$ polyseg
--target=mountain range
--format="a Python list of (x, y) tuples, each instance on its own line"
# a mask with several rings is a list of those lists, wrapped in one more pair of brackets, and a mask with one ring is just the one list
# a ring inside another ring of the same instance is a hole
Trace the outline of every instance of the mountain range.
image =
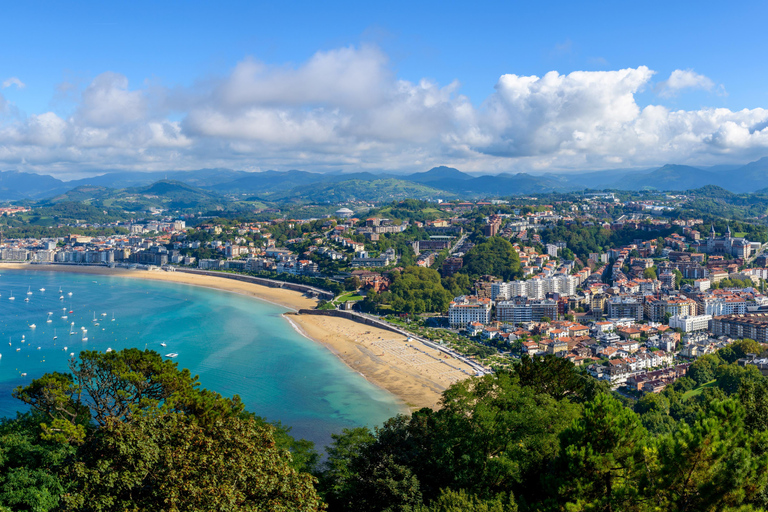
[(63, 181), (51, 176), (14, 171), (0, 171), (0, 200), (54, 200), (61, 196), (79, 200), (110, 196), (109, 189), (136, 189), (161, 181), (181, 183), (194, 188), (196, 194), (213, 194), (207, 200), (219, 195), (226, 195), (232, 198), (271, 201), (319, 202), (324, 203), (356, 200), (377, 202), (408, 197), (431, 199), (494, 197), (592, 189), (683, 191), (713, 184), (735, 193), (752, 192), (768, 188), (768, 156), (742, 166), (719, 166), (704, 168), (670, 164), (650, 169), (619, 169), (603, 171), (541, 174), (507, 173), (492, 175), (472, 175), (450, 167), (436, 167), (425, 172), (403, 175), (365, 172), (351, 173), (314, 173), (300, 170), (249, 172), (226, 169), (203, 169), (191, 171), (147, 172), (112, 172), (79, 180)]

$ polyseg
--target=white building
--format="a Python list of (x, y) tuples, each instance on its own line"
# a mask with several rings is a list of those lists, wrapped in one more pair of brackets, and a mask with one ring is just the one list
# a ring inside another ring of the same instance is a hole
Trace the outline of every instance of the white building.
[(561, 274), (544, 278), (535, 278), (525, 281), (516, 281), (500, 283), (496, 283), (492, 285), (491, 294), (493, 300), (505, 300), (516, 297), (527, 297), (533, 299), (543, 299), (549, 293), (556, 293), (566, 296), (572, 296), (576, 294), (576, 289), (579, 283), (578, 278), (570, 275)]
[(448, 313), (449, 319), (449, 323), (452, 328), (464, 328), (469, 322), (478, 322), (484, 324), (491, 322), (491, 311), (492, 303), (491, 299), (483, 298), (479, 298), (475, 296), (461, 296), (456, 298), (450, 303)]
[(691, 315), (687, 316), (675, 315), (670, 318), (669, 325), (672, 328), (679, 328), (685, 332), (692, 332), (696, 331), (707, 330), (709, 326), (709, 321), (712, 320), (712, 315)]

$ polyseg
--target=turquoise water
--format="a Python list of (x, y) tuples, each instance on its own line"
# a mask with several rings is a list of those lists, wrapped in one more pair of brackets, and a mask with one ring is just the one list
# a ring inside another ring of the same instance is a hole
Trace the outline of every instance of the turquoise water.
[[(178, 353), (174, 361), (200, 377), (201, 385), (227, 396), (240, 395), (249, 411), (292, 427), (294, 436), (308, 439), (323, 447), (330, 441), (330, 434), (349, 427), (377, 424), (406, 409), (392, 395), (376, 387), (347, 367), (325, 348), (298, 334), (281, 315), (287, 310), (278, 306), (235, 294), (186, 285), (107, 276), (34, 271), (11, 271), (0, 269), (0, 416), (12, 416), (25, 406), (11, 396), (12, 389), (51, 371), (66, 371), (70, 353), (85, 349), (105, 351), (132, 347), (153, 349), (163, 354)], [(81, 327), (86, 327), (88, 340), (84, 342)], [(12, 291), (15, 301), (8, 300)], [(60, 300), (59, 287), (65, 299)]]

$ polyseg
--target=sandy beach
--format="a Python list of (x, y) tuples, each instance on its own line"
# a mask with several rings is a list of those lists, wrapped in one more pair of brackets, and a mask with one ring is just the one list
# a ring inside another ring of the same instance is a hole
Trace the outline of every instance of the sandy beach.
[(98, 275), (107, 275), (187, 284), (232, 292), (277, 304), (295, 312), (284, 315), (302, 334), (328, 348), (353, 370), (358, 372), (371, 382), (397, 396), (412, 410), (424, 407), (436, 407), (443, 390), (453, 383), (475, 373), (465, 364), (419, 343), (409, 343), (404, 336), (341, 318), (324, 316), (295, 314), (299, 309), (315, 307), (316, 300), (295, 291), (264, 286), (225, 278), (176, 272), (117, 269), (102, 267), (52, 265), (39, 265), (4, 263), (0, 265), (0, 273), (4, 269), (84, 273)]

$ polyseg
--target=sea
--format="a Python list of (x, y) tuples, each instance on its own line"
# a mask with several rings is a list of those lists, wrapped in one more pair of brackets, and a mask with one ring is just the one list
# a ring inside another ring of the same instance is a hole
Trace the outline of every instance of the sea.
[(282, 315), (287, 309), (264, 301), (232, 293), (189, 285), (110, 276), (58, 272), (5, 270), (0, 268), (0, 417), (14, 417), (17, 411), (25, 411), (25, 405), (12, 397), (12, 390), (52, 371), (66, 372), (72, 352), (76, 355), (82, 350), (118, 350), (130, 347), (155, 350), (162, 355), (178, 354), (169, 359), (198, 376), (201, 386), (229, 397), (239, 395), (249, 411), (292, 428), (292, 436), (313, 441), (319, 449), (330, 444), (332, 433), (341, 433), (344, 428), (378, 425), (395, 414), (408, 412), (405, 405), (391, 394), (373, 385), (322, 346), (301, 335)]

